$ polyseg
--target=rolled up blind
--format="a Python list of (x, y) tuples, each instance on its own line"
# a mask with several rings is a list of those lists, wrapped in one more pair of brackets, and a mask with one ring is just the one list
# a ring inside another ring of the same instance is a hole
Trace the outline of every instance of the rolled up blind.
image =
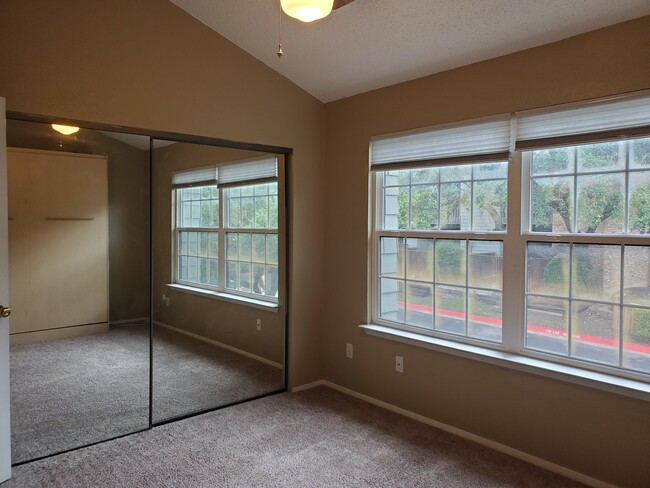
[(585, 106), (561, 109), (555, 108), (545, 111), (517, 112), (516, 149), (521, 150), (532, 149), (556, 145), (588, 143), (609, 138), (634, 137), (650, 134), (650, 97), (646, 96), (602, 102), (596, 102)]
[(180, 188), (202, 186), (213, 185), (217, 184), (218, 176), (218, 171), (216, 165), (212, 165), (178, 171), (173, 173), (172, 178), (172, 188)]
[(370, 155), (371, 170), (383, 170), (400, 165), (412, 167), (418, 162), (431, 164), (440, 163), (447, 161), (452, 162), (466, 159), (467, 161), (507, 159), (511, 141), (510, 116), (503, 116), (495, 119), (447, 127), (427, 129), (376, 137), (371, 140)]
[(264, 157), (251, 159), (221, 166), (219, 168), (219, 177), (218, 182), (219, 186), (231, 186), (243, 184), (249, 184), (276, 181), (278, 176), (278, 167), (276, 155), (268, 155)]

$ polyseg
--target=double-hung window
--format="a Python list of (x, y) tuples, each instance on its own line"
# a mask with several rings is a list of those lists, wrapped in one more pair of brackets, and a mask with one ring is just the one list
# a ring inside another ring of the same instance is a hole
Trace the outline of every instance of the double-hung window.
[(275, 155), (218, 166), (214, 165), (178, 171), (173, 174), (172, 181), (174, 209), (173, 218), (174, 230), (173, 251), (174, 283), (189, 287), (274, 302), (278, 302), (279, 266), (278, 204), (279, 196), (277, 159)]
[(552, 110), (524, 112), (499, 118), (373, 138), (370, 153), (373, 194), (371, 300), (372, 322), (393, 329), (533, 357), (647, 381), (650, 367), (650, 97), (639, 97)]

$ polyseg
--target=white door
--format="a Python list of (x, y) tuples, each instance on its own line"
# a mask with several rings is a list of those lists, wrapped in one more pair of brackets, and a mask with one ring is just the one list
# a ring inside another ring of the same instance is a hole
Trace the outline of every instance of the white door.
[(8, 266), (8, 234), (7, 189), (6, 135), (5, 106), (5, 99), (0, 97), (0, 308), (0, 330), (0, 482), (9, 479), (11, 474), (10, 427), (9, 358), (9, 319), (1, 316), (8, 312), (3, 308), (9, 306)]

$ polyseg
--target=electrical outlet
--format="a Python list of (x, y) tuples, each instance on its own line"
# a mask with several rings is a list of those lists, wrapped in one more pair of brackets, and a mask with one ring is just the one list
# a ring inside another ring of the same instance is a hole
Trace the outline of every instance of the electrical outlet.
[(352, 359), (353, 357), (353, 344), (349, 343), (347, 343), (346, 346), (346, 357)]
[(257, 319), (256, 322), (256, 327), (257, 331), (261, 331), (262, 329), (262, 323), (261, 319)]
[(168, 295), (164, 294), (162, 294), (162, 302), (167, 306), (169, 306), (170, 301), (170, 297)]
[(401, 356), (396, 356), (395, 361), (395, 368), (396, 372), (403, 373), (403, 365), (404, 367), (403, 357)]

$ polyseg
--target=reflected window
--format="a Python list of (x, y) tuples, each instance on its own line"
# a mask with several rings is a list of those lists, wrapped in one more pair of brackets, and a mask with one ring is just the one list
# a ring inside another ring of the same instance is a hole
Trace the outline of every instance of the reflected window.
[(222, 166), (208, 166), (175, 172), (172, 178), (174, 215), (174, 258), (176, 283), (209, 290), (221, 291), (273, 301), (278, 300), (278, 200), (277, 161), (274, 156)]

